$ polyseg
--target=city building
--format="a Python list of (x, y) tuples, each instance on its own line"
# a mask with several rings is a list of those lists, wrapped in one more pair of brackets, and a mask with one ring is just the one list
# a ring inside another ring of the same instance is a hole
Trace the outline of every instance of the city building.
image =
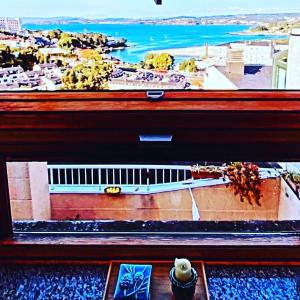
[(275, 89), (286, 89), (287, 68), (288, 50), (277, 53), (274, 57), (273, 62), (273, 69), (272, 88)]
[(58, 67), (55, 63), (46, 63), (44, 64), (39, 64), (34, 66), (33, 71), (42, 72), (45, 76), (50, 78), (53, 77), (61, 77), (62, 75), (62, 73)]
[(300, 65), (300, 29), (294, 29), (291, 34), (290, 36), (289, 45), (289, 50), (287, 62), (287, 68), (286, 87), (288, 89), (295, 89), (299, 90), (300, 84), (299, 63)]
[(18, 80), (24, 78), (25, 72), (24, 74), (24, 70), (22, 67), (18, 66), (19, 67), (12, 67), (8, 68), (0, 69), (0, 84), (8, 85), (12, 84)]
[(12, 32), (20, 32), (22, 29), (21, 24), (21, 20), (18, 18), (14, 18), (0, 17), (0, 30)]
[(273, 63), (273, 74), (272, 85), (274, 89), (287, 89), (294, 90), (292, 89), (298, 90), (300, 86), (300, 79), (299, 68), (300, 58), (300, 29), (294, 29), (290, 35), (289, 46), (288, 50), (280, 52), (274, 56)]
[(274, 53), (275, 53), (275, 49), (276, 45), (274, 43), (267, 41), (248, 41), (246, 42), (242, 42), (230, 43), (230, 48), (234, 50), (243, 50), (244, 59), (245, 63), (246, 64), (250, 65), (251, 64), (255, 65), (259, 64), (260, 65), (271, 66)]

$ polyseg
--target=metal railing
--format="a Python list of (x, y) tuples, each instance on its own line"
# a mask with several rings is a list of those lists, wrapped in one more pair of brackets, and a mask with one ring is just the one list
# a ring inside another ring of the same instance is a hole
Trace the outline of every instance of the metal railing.
[(131, 188), (135, 187), (148, 188), (162, 185), (178, 183), (183, 183), (191, 180), (191, 172), (189, 166), (145, 165), (48, 165), (48, 172), (49, 182), (50, 188), (50, 192), (68, 190), (74, 188), (74, 191), (80, 189), (89, 189), (92, 191), (103, 191), (103, 187), (112, 186), (120, 186), (123, 188)]
[[(48, 165), (49, 189), (49, 193), (104, 193), (104, 189), (109, 186), (117, 186), (122, 188), (122, 192), (130, 194), (145, 194), (179, 190), (188, 188), (210, 186), (229, 183), (228, 179), (202, 179), (196, 180), (192, 179), (191, 170), (191, 166), (157, 165)], [(267, 168), (260, 168), (260, 175), (262, 179), (276, 177), (280, 176), (280, 171), (275, 169)]]

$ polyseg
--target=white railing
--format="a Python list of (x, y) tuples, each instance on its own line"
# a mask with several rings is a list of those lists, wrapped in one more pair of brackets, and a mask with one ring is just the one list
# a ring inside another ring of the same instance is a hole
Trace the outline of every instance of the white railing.
[[(48, 165), (49, 187), (50, 193), (104, 193), (104, 189), (109, 186), (117, 186), (121, 187), (123, 193), (132, 194), (145, 194), (172, 191), (196, 187), (211, 186), (230, 182), (222, 178), (218, 179), (204, 179), (194, 180), (191, 175), (190, 166), (154, 165)], [(262, 179), (271, 178), (280, 176), (280, 171), (274, 169), (260, 168), (260, 175)]]
[(48, 171), (50, 191), (51, 193), (62, 192), (60, 193), (72, 192), (103, 192), (106, 186), (119, 186), (128, 191), (128, 192), (132, 192), (135, 190), (140, 192), (145, 191), (149, 192), (150, 188), (157, 188), (163, 185), (178, 183), (185, 183), (191, 181), (191, 177), (190, 166), (151, 165), (48, 165)]

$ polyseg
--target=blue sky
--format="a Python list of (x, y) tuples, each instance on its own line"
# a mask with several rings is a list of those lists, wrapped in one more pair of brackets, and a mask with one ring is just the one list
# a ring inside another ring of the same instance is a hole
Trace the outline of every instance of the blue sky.
[(285, 12), (300, 12), (300, 0), (163, 0), (163, 6), (156, 6), (153, 0), (25, 0), (0, 0), (5, 1), (5, 5), (1, 5), (0, 12), (0, 16), (19, 17), (40, 17), (67, 16), (96, 18), (101, 17), (154, 17), (186, 15), (195, 15), (199, 16), (210, 15), (247, 13), (265, 13), (270, 12), (274, 13)]

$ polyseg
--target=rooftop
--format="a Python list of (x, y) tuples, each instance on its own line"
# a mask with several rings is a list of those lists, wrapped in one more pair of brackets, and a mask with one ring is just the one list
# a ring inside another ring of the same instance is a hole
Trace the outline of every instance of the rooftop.
[(230, 74), (226, 72), (226, 67), (217, 67), (219, 71), (220, 71), (237, 86), (238, 89), (272, 89), (272, 72), (273, 68), (270, 66), (251, 65), (247, 65), (246, 67), (245, 65), (245, 71), (244, 76), (234, 75), (236, 74)]

